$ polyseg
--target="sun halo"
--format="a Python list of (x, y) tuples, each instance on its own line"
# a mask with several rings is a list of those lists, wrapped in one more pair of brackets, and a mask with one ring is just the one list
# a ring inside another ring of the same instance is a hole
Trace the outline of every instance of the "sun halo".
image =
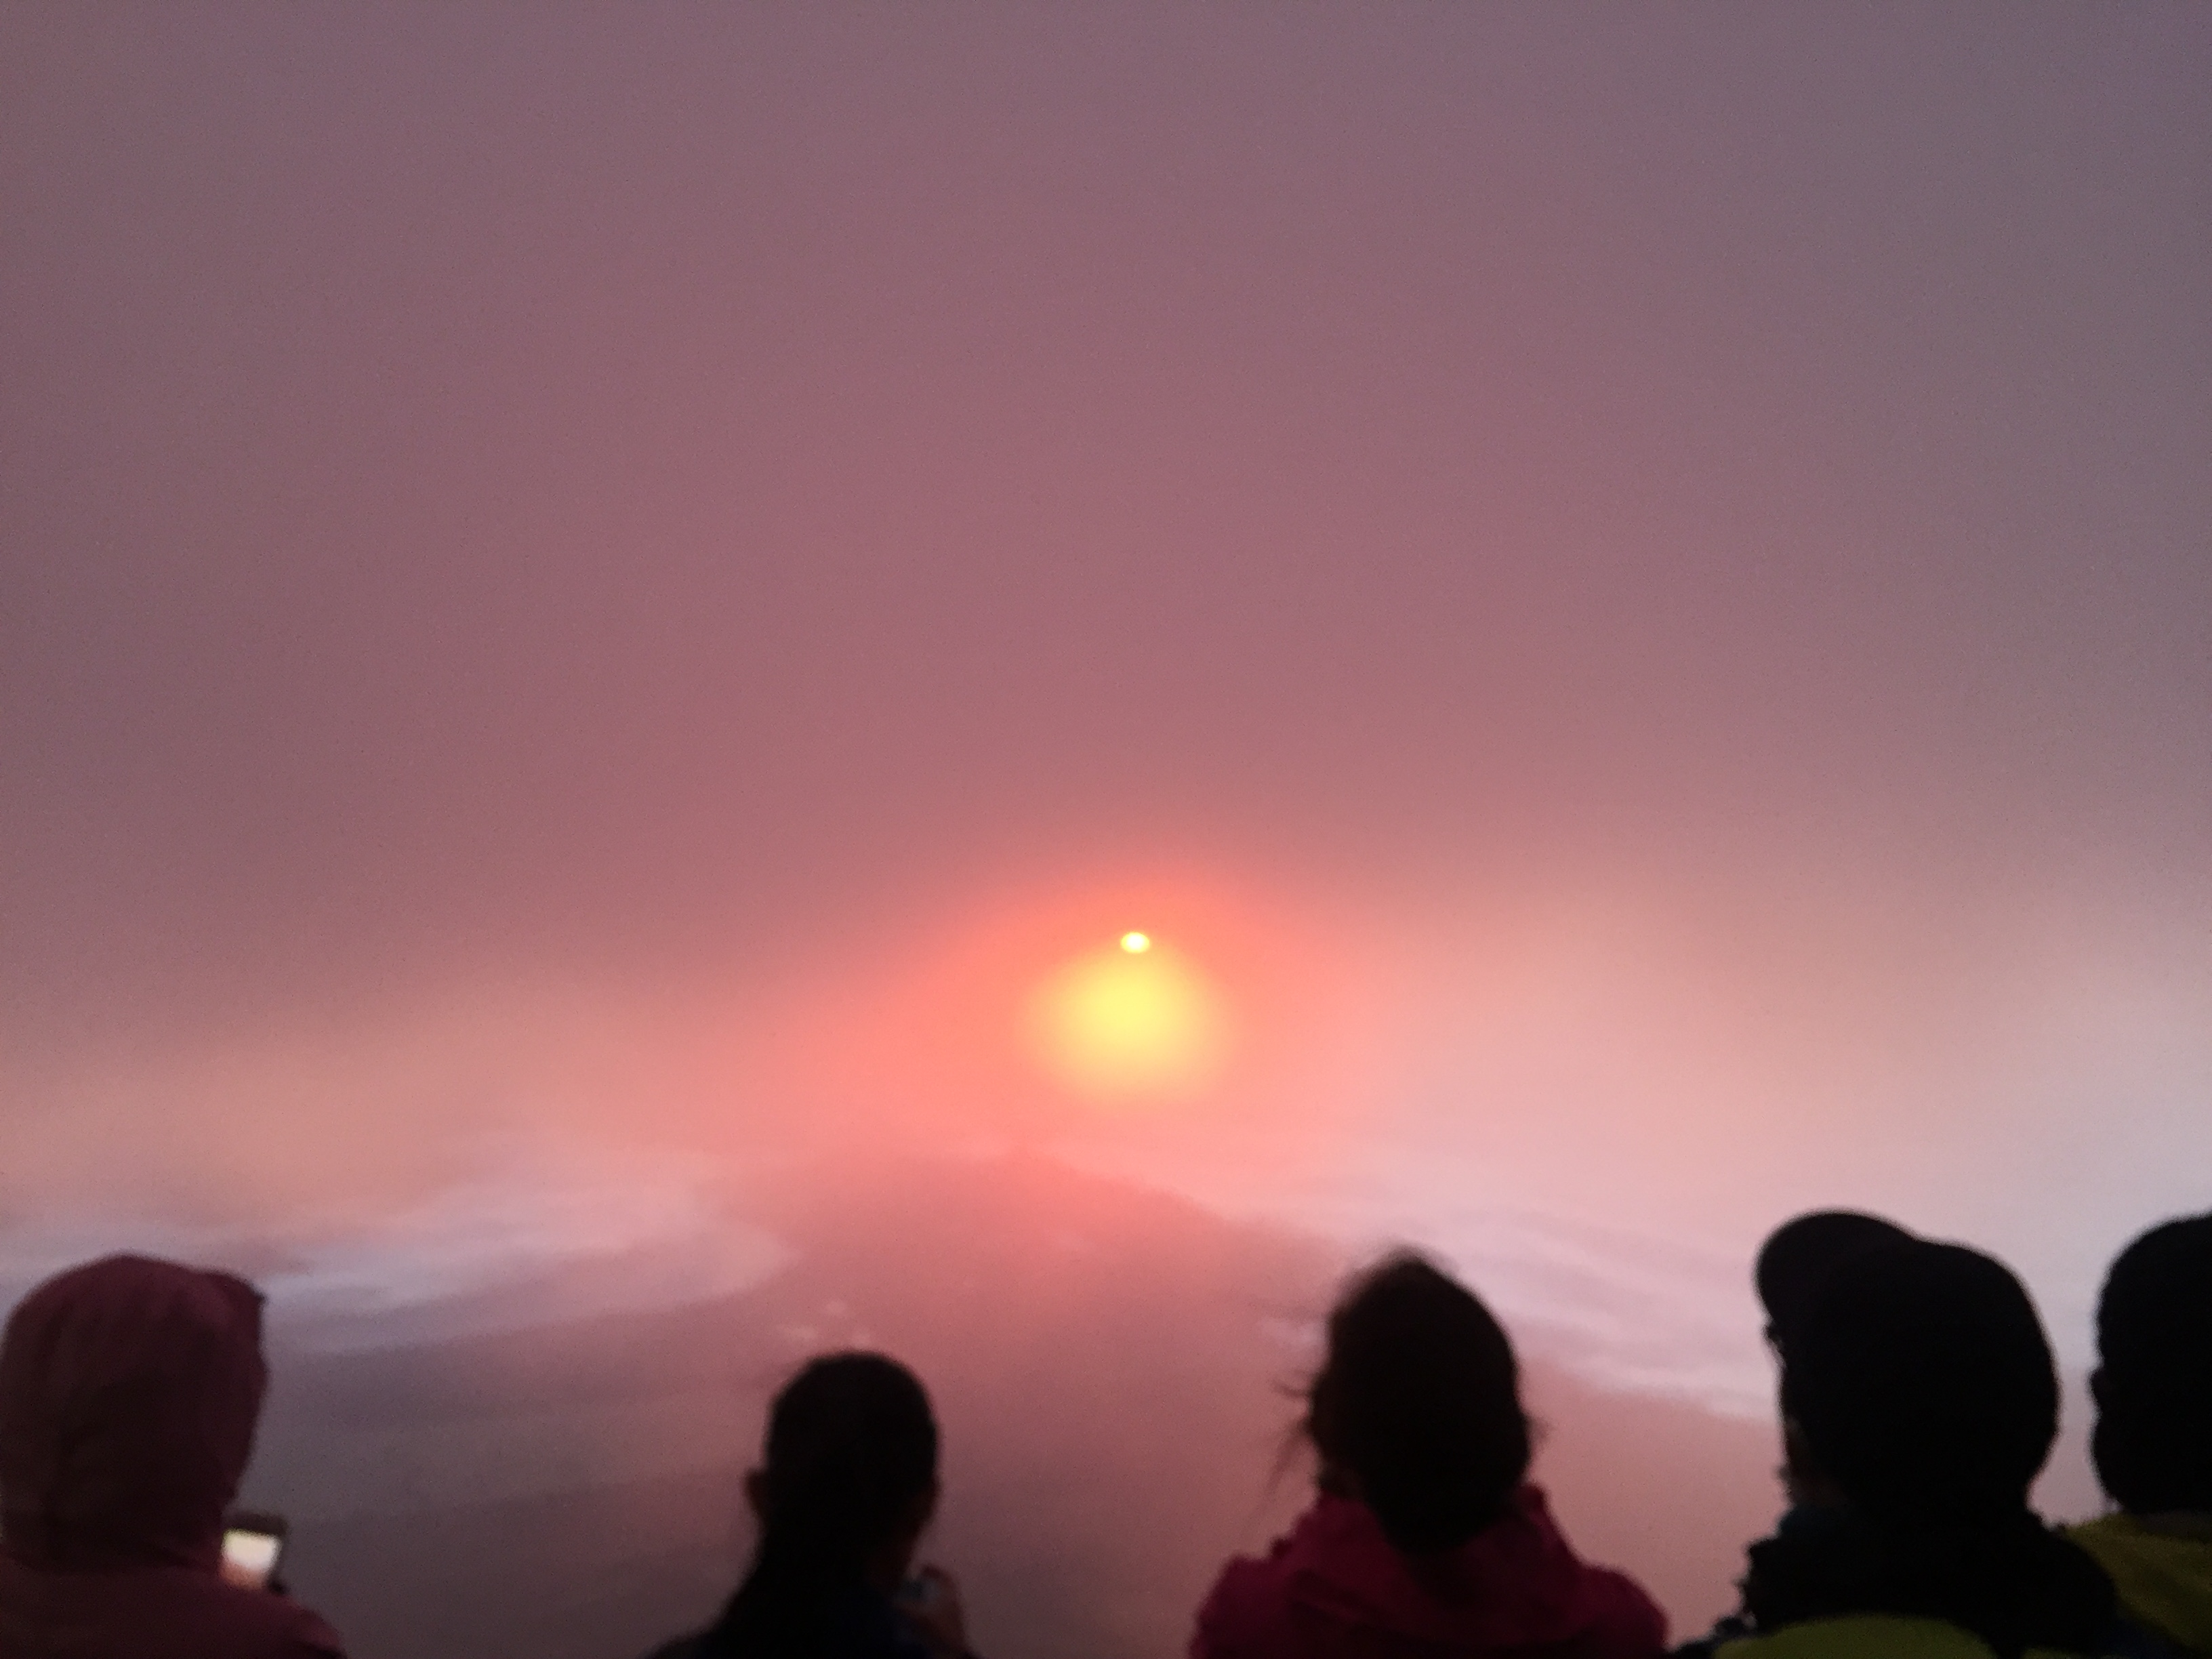
[(1048, 1073), (1076, 1092), (1099, 1101), (1158, 1100), (1199, 1095), (1218, 1076), (1228, 1055), (1228, 1028), (1221, 999), (1208, 977), (1190, 959), (1138, 931), (1067, 963), (1037, 990), (1030, 1011), (1034, 1045)]

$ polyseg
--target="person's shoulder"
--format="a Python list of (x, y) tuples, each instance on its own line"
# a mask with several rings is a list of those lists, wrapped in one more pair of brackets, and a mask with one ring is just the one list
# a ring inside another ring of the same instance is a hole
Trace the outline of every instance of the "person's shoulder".
[(1667, 1620), (1656, 1601), (1639, 1582), (1620, 1569), (1585, 1561), (1575, 1550), (1550, 1513), (1547, 1499), (1541, 1487), (1528, 1482), (1516, 1495), (1514, 1509), (1505, 1525), (1522, 1528), (1539, 1540), (1570, 1577), (1573, 1595), (1589, 1617), (1595, 1639), (1610, 1654), (1657, 1654), (1666, 1652)]
[(232, 1585), (211, 1571), (174, 1566), (57, 1573), (28, 1569), (0, 1554), (0, 1615), (39, 1629), (64, 1626), (115, 1650), (142, 1654), (220, 1655), (222, 1659), (344, 1659), (344, 1646), (337, 1633), (313, 1610), (286, 1596)]
[(1234, 1556), (1223, 1565), (1199, 1610), (1189, 1649), (1190, 1659), (1237, 1659), (1237, 1656), (1283, 1652), (1281, 1627), (1288, 1617), (1289, 1557), (1302, 1534), (1315, 1524), (1316, 1510), (1310, 1508), (1290, 1533), (1276, 1540), (1264, 1557)]
[(1854, 1614), (1795, 1622), (1772, 1632), (1721, 1642), (1710, 1649), (1714, 1659), (1994, 1659), (1992, 1650), (1972, 1632), (1942, 1620), (1884, 1614)]
[(1287, 1530), (1272, 1540), (1263, 1554), (1232, 1556), (1224, 1565), (1215, 1582), (1216, 1594), (1228, 1588), (1233, 1595), (1267, 1583), (1289, 1571), (1294, 1561), (1330, 1550), (1365, 1514), (1364, 1508), (1338, 1498), (1318, 1498), (1297, 1516)]
[(2212, 1653), (2212, 1527), (2194, 1519), (2179, 1519), (2179, 1524), (2117, 1512), (2066, 1528), (2066, 1537), (2089, 1556), (2112, 1581), (2119, 1600), (2121, 1639), (2113, 1644), (2114, 1651), (2130, 1659), (2166, 1659), (2167, 1656)]
[(346, 1659), (341, 1637), (315, 1611), (287, 1595), (231, 1584), (210, 1573), (179, 1572), (167, 1575), (155, 1595), (134, 1599), (133, 1613), (143, 1621), (157, 1618), (172, 1631), (224, 1654), (227, 1659)]
[(2124, 1512), (2115, 1511), (2086, 1521), (2068, 1524), (2057, 1529), (2063, 1537), (2100, 1559), (2110, 1555), (2132, 1554), (2146, 1534), (2138, 1522)]
[(301, 1617), (290, 1622), (279, 1637), (278, 1644), (270, 1650), (270, 1659), (347, 1659), (342, 1638), (324, 1620), (301, 1608)]
[(2072, 1523), (2061, 1528), (2063, 1536), (2092, 1553), (2128, 1556), (2154, 1554), (2180, 1559), (2212, 1559), (2212, 1517), (2196, 1516), (2148, 1518), (2117, 1510), (2082, 1522)]
[(1283, 1592), (1267, 1561), (1241, 1556), (1225, 1562), (1198, 1609), (1189, 1653), (1192, 1659), (1221, 1659), (1249, 1650), (1255, 1632), (1273, 1623), (1281, 1614)]
[(2137, 1523), (2123, 1510), (2114, 1510), (2085, 1521), (2069, 1522), (2058, 1528), (2063, 1534), (2078, 1540), (2088, 1537), (2101, 1537), (2137, 1529)]
[(1592, 1613), (1595, 1632), (1609, 1653), (1658, 1655), (1667, 1652), (1668, 1621), (1664, 1610), (1639, 1582), (1618, 1569), (1583, 1565), (1582, 1594)]
[(214, 1580), (202, 1583), (210, 1622), (219, 1621), (226, 1634), (227, 1646), (242, 1659), (250, 1655), (252, 1659), (345, 1659), (344, 1644), (335, 1630), (318, 1613), (285, 1595), (243, 1588)]
[(1744, 1612), (1739, 1610), (1723, 1616), (1705, 1635), (1686, 1640), (1671, 1650), (1670, 1659), (1711, 1659), (1722, 1645), (1755, 1635), (1756, 1629)]

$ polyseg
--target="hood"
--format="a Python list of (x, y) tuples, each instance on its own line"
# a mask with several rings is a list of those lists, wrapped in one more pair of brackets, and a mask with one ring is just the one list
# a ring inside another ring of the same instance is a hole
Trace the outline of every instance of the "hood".
[(267, 1376), (260, 1349), (261, 1296), (242, 1279), (147, 1258), (118, 1255), (50, 1279), (15, 1309), (0, 1346), (0, 1535), (10, 1557), (33, 1569), (77, 1571), (165, 1564), (213, 1568), (218, 1559), (222, 1522), (249, 1458)]
[(2070, 1536), (2099, 1561), (2114, 1582), (2124, 1612), (2130, 1619), (2171, 1638), (2190, 1651), (2212, 1658), (2212, 1536), (2164, 1531), (2132, 1516), (2115, 1515), (2073, 1528)]
[(1559, 1643), (1589, 1629), (1607, 1611), (1601, 1580), (1577, 1559), (1553, 1522), (1540, 1489), (1527, 1485), (1516, 1495), (1512, 1511), (1455, 1551), (1416, 1560), (1392, 1547), (1369, 1509), (1353, 1500), (1324, 1496), (1310, 1510), (1269, 1568), (1285, 1579), (1290, 1601), (1339, 1624), (1378, 1631), (1416, 1643), (1457, 1650), (1509, 1649)]

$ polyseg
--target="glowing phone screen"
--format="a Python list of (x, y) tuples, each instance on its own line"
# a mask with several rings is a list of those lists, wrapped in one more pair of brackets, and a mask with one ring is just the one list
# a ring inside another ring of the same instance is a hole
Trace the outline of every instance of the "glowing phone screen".
[(274, 1567), (282, 1541), (279, 1537), (264, 1532), (234, 1528), (225, 1533), (222, 1547), (222, 1577), (233, 1583), (253, 1589), (265, 1588)]

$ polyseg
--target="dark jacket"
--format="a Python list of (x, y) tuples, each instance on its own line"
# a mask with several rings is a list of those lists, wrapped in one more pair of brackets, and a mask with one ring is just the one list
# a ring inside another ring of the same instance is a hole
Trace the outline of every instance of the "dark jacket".
[[(1793, 1509), (1771, 1536), (1750, 1547), (1742, 1613), (1706, 1638), (1678, 1650), (1678, 1659), (1722, 1654), (1752, 1659), (1781, 1633), (1807, 1630), (1792, 1643), (1817, 1640), (1823, 1651), (1852, 1651), (1853, 1631), (1881, 1629), (1881, 1641), (1896, 1640), (1904, 1628), (1942, 1627), (1969, 1645), (2010, 1659), (2027, 1652), (2104, 1653), (2115, 1627), (2112, 1584), (2093, 1559), (2025, 1510), (1969, 1526), (1883, 1524), (1850, 1506)], [(1942, 1631), (1921, 1629), (1931, 1642)]]
[[(930, 1659), (929, 1649), (898, 1614), (892, 1601), (877, 1592), (857, 1586), (830, 1609), (823, 1621), (821, 1644), (806, 1652), (802, 1659)], [(712, 1630), (672, 1642), (654, 1650), (647, 1659), (717, 1659), (722, 1650), (715, 1645)]]

